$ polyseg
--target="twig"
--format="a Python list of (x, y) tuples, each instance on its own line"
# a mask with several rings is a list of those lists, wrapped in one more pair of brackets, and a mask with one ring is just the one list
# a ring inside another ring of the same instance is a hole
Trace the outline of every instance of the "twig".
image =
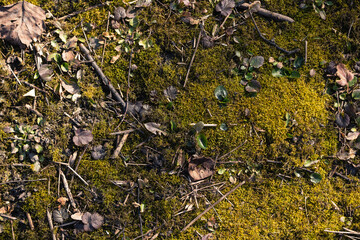
[(34, 230), (34, 226), (31, 216), (29, 212), (26, 212), (26, 216), (28, 220), (29, 224), (31, 230)]
[(199, 219), (206, 213), (218, 204), (224, 199), (245, 183), (245, 181), (244, 181), (240, 183), (231, 190), (224, 195), (218, 200), (213, 204), (206, 209), (194, 219), (187, 225), (180, 231), (183, 232), (184, 232), (190, 227)]
[(70, 203), (73, 208), (76, 209), (77, 209), (70, 189), (68, 183), (68, 182), (65, 175), (64, 174), (60, 168), (59, 173), (60, 171), (60, 175), (62, 179), (65, 190), (69, 198)]
[(96, 8), (101, 7), (105, 5), (109, 5), (108, 4), (107, 0), (106, 2), (92, 6), (89, 7), (83, 10), (74, 12), (59, 18), (56, 20), (60, 20), (58, 21), (64, 20), (68, 18), (73, 17), (77, 15), (91, 10)]
[(277, 49), (281, 51), (286, 53), (287, 55), (291, 55), (299, 51), (299, 49), (297, 48), (293, 50), (289, 51), (280, 47), (273, 41), (267, 39), (263, 36), (258, 27), (255, 21), (251, 12), (251, 11), (249, 12), (252, 20), (259, 35), (266, 43), (273, 46)]
[(129, 135), (129, 133), (125, 133), (122, 138), (120, 142), (116, 148), (112, 156), (110, 157), (113, 158), (117, 158), (119, 154), (127, 139)]
[(231, 11), (225, 18), (221, 25), (220, 25), (219, 29), (223, 29), (222, 28), (228, 18), (231, 14)]
[(305, 40), (305, 58), (304, 62), (306, 65), (308, 54), (308, 42), (309, 41)]
[[(142, 238), (143, 240), (143, 236), (142, 221), (141, 212), (141, 208), (139, 206), (138, 210), (138, 214), (140, 225), (141, 240)], [(138, 204), (141, 204), (140, 199), (140, 187), (139, 180), (138, 178), (138, 183), (137, 196), (137, 200)]]
[(45, 181), (48, 179), (46, 178), (42, 178), (44, 179), (30, 180), (25, 180), (11, 181), (0, 183), (0, 185), (15, 183), (19, 183), (32, 182), (41, 181)]
[(11, 220), (17, 220), (17, 218), (12, 216), (0, 213), (0, 216)]
[(57, 240), (56, 236), (54, 232), (54, 229), (52, 219), (51, 214), (48, 208), (47, 210), (47, 217), (50, 229), (52, 234), (52, 238), (53, 240)]
[(230, 155), (230, 154), (238, 149), (244, 145), (247, 141), (246, 139), (245, 141), (233, 149), (229, 152), (218, 158), (218, 160), (220, 160)]
[(110, 133), (110, 135), (115, 135), (128, 134), (132, 132), (136, 131), (136, 129), (130, 129), (126, 130), (117, 132)]
[(95, 70), (100, 78), (102, 80), (103, 84), (107, 86), (111, 92), (115, 100), (119, 102), (124, 110), (126, 108), (126, 104), (125, 102), (117, 91), (113, 86), (111, 83), (104, 74), (91, 55), (88, 49), (81, 43), (79, 46), (81, 51), (82, 51), (88, 61), (90, 61), (92, 66)]
[[(207, 127), (217, 127), (217, 124), (205, 124), (202, 126)], [(195, 124), (197, 123), (191, 123), (188, 125), (193, 126), (197, 125)]]
[(56, 163), (67, 166), (73, 173), (74, 174), (86, 185), (89, 186), (89, 185), (76, 171), (67, 163), (58, 162), (54, 161), (54, 163)]
[(23, 80), (23, 81), (20, 82), (23, 83), (28, 86), (36, 89), (41, 92), (46, 93), (44, 94), (48, 94), (48, 92), (30, 83), (28, 83), (28, 82)]
[[(83, 18), (80, 23), (84, 37), (87, 44), (91, 52), (92, 51), (93, 53), (93, 51), (88, 40), (87, 36), (83, 27)], [(60, 69), (61, 71), (61, 68)]]
[(197, 51), (201, 38), (202, 33), (202, 29), (200, 29), (200, 30), (196, 44), (196, 46), (193, 54), (189, 65), (188, 68), (185, 79), (183, 87), (185, 87), (188, 80), (188, 78), (190, 71), (192, 65), (195, 58), (195, 55)]
[(10, 65), (8, 63), (7, 65), (8, 67), (15, 78), (19, 84), (20, 85), (21, 85), (21, 81), (19, 79), (13, 71)]
[(43, 116), (40, 112), (35, 109), (30, 105), (29, 104), (25, 104), (25, 108), (31, 112), (36, 114), (38, 117), (43, 117)]
[[(103, 66), (104, 56), (107, 43), (107, 39), (105, 37), (104, 44), (102, 55), (101, 63), (101, 67)], [(110, 12), (108, 12), (107, 24), (106, 31), (108, 33), (109, 26)]]
[(12, 235), (12, 239), (15, 240), (16, 239), (15, 236), (13, 225), (13, 221), (11, 220), (10, 219), (11, 227)]
[(81, 124), (73, 118), (66, 112), (64, 112), (64, 115), (68, 117), (69, 119), (70, 117), (70, 119), (77, 127), (81, 127)]
[[(259, 8), (256, 12), (256, 13), (265, 17), (267, 17), (277, 21), (286, 21), (291, 23), (295, 22), (294, 19), (293, 19), (289, 17), (278, 13), (272, 12), (268, 10), (263, 8)], [(249, 9), (250, 4), (246, 3), (241, 3), (241, 4), (236, 7), (238, 7), (245, 10)]]
[[(74, 170), (77, 171), (80, 164), (82, 158), (86, 151), (88, 147), (88, 146), (87, 144), (84, 150), (80, 156), (76, 166)], [(74, 177), (74, 175), (72, 175), (71, 179), (71, 183), (69, 184), (72, 184)]]
[(352, 232), (346, 231), (333, 231), (325, 229), (324, 231), (326, 232), (340, 234), (347, 234), (356, 235), (360, 235), (360, 232), (350, 231)]

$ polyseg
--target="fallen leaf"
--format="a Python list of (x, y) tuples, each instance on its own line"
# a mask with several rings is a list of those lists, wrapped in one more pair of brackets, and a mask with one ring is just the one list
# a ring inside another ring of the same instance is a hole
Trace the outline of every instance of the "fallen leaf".
[(350, 117), (345, 113), (337, 113), (335, 117), (336, 117), (335, 121), (337, 125), (341, 128), (343, 128), (347, 127), (350, 123)]
[(179, 5), (182, 5), (186, 7), (191, 5), (190, 1), (188, 0), (179, 0), (177, 1)]
[(351, 132), (347, 134), (346, 139), (350, 141), (357, 139), (360, 134), (360, 132), (356, 131), (357, 132)]
[(216, 5), (216, 11), (221, 13), (221, 15), (225, 16), (225, 17), (229, 15), (232, 11), (235, 6), (235, 2), (232, 0), (222, 0), (221, 2)]
[(69, 215), (66, 209), (62, 208), (58, 210), (54, 210), (52, 214), (54, 221), (61, 224), (62, 223), (69, 217)]
[(136, 3), (135, 7), (139, 8), (142, 7), (147, 7), (151, 5), (152, 0), (138, 0)]
[(115, 7), (114, 14), (114, 20), (116, 21), (120, 21), (120, 19), (126, 18), (126, 10), (122, 7), (121, 6), (116, 8)]
[(261, 86), (260, 82), (259, 82), (256, 80), (252, 80), (245, 86), (245, 90), (248, 92), (253, 93), (257, 93), (261, 90)]
[(348, 152), (342, 148), (337, 154), (338, 155), (336, 155), (338, 159), (342, 160), (346, 160), (355, 158), (356, 150), (355, 150), (351, 148), (349, 150), (349, 152)]
[(336, 66), (337, 71), (336, 74), (340, 79), (341, 80), (336, 80), (337, 84), (339, 84), (341, 86), (347, 86), (349, 81), (350, 81), (354, 78), (354, 74), (350, 72), (350, 71), (346, 69), (345, 65), (341, 63)]
[(23, 95), (24, 97), (28, 96), (33, 97), (37, 96), (35, 94), (35, 89), (33, 89)]
[(162, 135), (166, 136), (167, 134), (167, 133), (161, 130), (160, 127), (161, 125), (157, 123), (153, 122), (148, 122), (150, 123), (145, 123), (144, 125), (147, 130), (152, 133), (156, 135)]
[(45, 81), (50, 81), (52, 76), (53, 70), (51, 69), (49, 64), (44, 64), (43, 65), (42, 64), (38, 70), (39, 74), (39, 76)]
[(309, 73), (310, 77), (314, 77), (316, 75), (316, 71), (313, 69), (311, 69)]
[(73, 61), (75, 59), (75, 55), (73, 51), (71, 50), (66, 50), (62, 52), (62, 59), (67, 62)]
[(65, 47), (69, 49), (74, 48), (75, 48), (77, 47), (77, 43), (78, 39), (76, 36), (74, 36), (70, 39), (69, 39), (65, 45)]
[(215, 164), (213, 160), (210, 158), (193, 156), (190, 160), (188, 167), (188, 172), (193, 181), (197, 181), (208, 177), (214, 174), (214, 168)]
[(61, 79), (61, 84), (64, 89), (69, 93), (72, 94), (76, 94), (80, 93), (81, 90), (80, 90), (79, 86), (75, 83), (68, 83), (62, 80)]
[(164, 90), (164, 93), (165, 97), (166, 97), (171, 101), (175, 100), (178, 92), (176, 87), (172, 86), (168, 87), (168, 88)]
[(83, 213), (79, 212), (75, 212), (77, 213), (71, 215), (71, 219), (81, 221), (82, 219)]
[(120, 57), (120, 54), (116, 54), (118, 55), (113, 56), (110, 62), (112, 64), (116, 62)]
[(96, 160), (103, 159), (106, 155), (106, 149), (101, 145), (96, 145), (98, 146), (94, 146), (91, 152), (91, 155), (94, 160)]
[(73, 141), (76, 146), (82, 146), (86, 145), (92, 141), (93, 140), (93, 136), (91, 132), (92, 131), (87, 130), (77, 129), (75, 132), (75, 136), (73, 137)]
[(13, 44), (17, 45), (21, 47), (29, 47), (31, 42), (36, 39), (41, 35), (45, 28), (44, 20), (46, 19), (45, 11), (39, 7), (25, 1), (23, 1), (10, 5), (0, 7), (0, 23), (1, 27), (0, 32), (0, 38), (4, 39), (8, 41)]

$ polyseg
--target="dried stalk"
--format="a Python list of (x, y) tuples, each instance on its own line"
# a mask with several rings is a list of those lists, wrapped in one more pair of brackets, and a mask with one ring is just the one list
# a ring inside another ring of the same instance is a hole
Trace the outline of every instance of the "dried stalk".
[(102, 80), (103, 84), (107, 86), (111, 92), (115, 100), (119, 102), (120, 103), (122, 108), (124, 109), (126, 108), (126, 104), (125, 102), (117, 91), (111, 83), (107, 78), (101, 69), (97, 64), (89, 51), (82, 43), (79, 45), (80, 49), (85, 56), (87, 60), (91, 62), (92, 67), (93, 67), (100, 78)]
[(205, 214), (210, 210), (213, 208), (223, 200), (237, 189), (244, 184), (245, 184), (245, 181), (244, 181), (240, 183), (231, 190), (224, 195), (218, 200), (213, 204), (206, 209), (194, 219), (187, 225), (180, 231), (183, 232), (184, 232), (190, 227)]
[(122, 138), (120, 142), (116, 148), (111, 158), (117, 158), (119, 154), (127, 139), (129, 135), (129, 133), (125, 133)]
[(66, 178), (66, 177), (62, 171), (63, 170), (59, 170), (61, 178), (62, 178), (63, 184), (66, 192), (69, 198), (70, 203), (73, 208), (77, 210), (75, 202), (72, 195), (71, 191), (69, 187), (68, 182)]
[(52, 234), (52, 238), (53, 240), (57, 240), (56, 236), (54, 232), (53, 222), (52, 221), (52, 217), (50, 212), (47, 208), (47, 217), (50, 229)]
[(197, 51), (201, 38), (202, 33), (202, 29), (200, 29), (200, 30), (196, 44), (196, 46), (193, 54), (189, 65), (188, 68), (184, 83), (183, 87), (185, 87), (188, 80), (188, 78), (190, 71), (192, 65), (195, 58), (195, 55)]

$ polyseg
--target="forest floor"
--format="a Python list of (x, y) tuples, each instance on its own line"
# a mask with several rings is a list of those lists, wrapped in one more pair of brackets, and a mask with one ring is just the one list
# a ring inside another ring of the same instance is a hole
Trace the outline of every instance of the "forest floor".
[[(100, 3), (94, 0), (31, 0), (40, 9), (27, 6), (16, 17), (31, 17), (40, 24), (42, 15), (46, 27), (36, 42), (19, 44), (11, 37), (0, 42), (0, 239), (290, 239), (360, 239), (360, 190), (359, 179), (360, 119), (358, 115), (360, 59), (360, 44), (359, 1), (327, 1), (319, 0), (279, 1), (265, 0), (248, 5), (242, 1), (224, 0), (141, 0), (129, 2), (118, 0)], [(0, 23), (3, 12), (12, 10), (0, 7)], [(0, 0), (0, 6), (16, 2)]]

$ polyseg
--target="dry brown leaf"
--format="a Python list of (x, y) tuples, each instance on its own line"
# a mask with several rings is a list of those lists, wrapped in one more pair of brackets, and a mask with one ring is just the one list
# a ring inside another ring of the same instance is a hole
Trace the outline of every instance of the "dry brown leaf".
[(360, 132), (356, 132), (358, 131), (354, 132), (351, 132), (347, 134), (346, 139), (350, 141), (353, 140), (357, 139), (360, 134)]
[(82, 219), (82, 217), (84, 214), (80, 212), (78, 212), (76, 213), (71, 215), (71, 217), (74, 221), (75, 220), (81, 221)]
[(64, 50), (62, 53), (62, 59), (66, 62), (70, 62), (74, 60), (75, 59), (75, 55), (73, 51), (71, 50)]
[(73, 94), (79, 94), (81, 90), (80, 90), (79, 86), (75, 83), (68, 83), (64, 81), (61, 80), (61, 84), (62, 86), (68, 93)]
[(93, 140), (93, 136), (91, 132), (92, 131), (87, 130), (77, 129), (75, 132), (75, 136), (73, 137), (73, 141), (76, 146), (82, 146), (86, 145), (92, 141)]
[(337, 71), (336, 74), (340, 79), (335, 81), (341, 86), (347, 86), (350, 81), (354, 78), (354, 74), (352, 73), (347, 69), (346, 68), (344, 64), (341, 63), (336, 66)]
[(65, 43), (66, 48), (70, 49), (71, 48), (76, 48), (78, 39), (76, 38), (78, 37), (74, 36), (72, 38), (68, 40), (66, 44)]
[(58, 202), (62, 205), (60, 206), (64, 206), (69, 199), (65, 197), (61, 197), (57, 199), (57, 203)]
[(4, 39), (8, 41), (13, 44), (23, 47), (25, 46), (29, 47), (31, 42), (36, 39), (41, 35), (45, 28), (44, 20), (46, 19), (45, 11), (39, 7), (25, 1), (24, 1), (9, 5), (0, 7), (0, 38)]
[(51, 65), (47, 64), (44, 64), (40, 66), (38, 70), (39, 76), (45, 81), (50, 81), (53, 73), (53, 70), (51, 69)]
[(118, 55), (113, 56), (110, 62), (112, 65), (114, 63), (119, 59), (120, 55), (121, 54), (116, 54)]
[(160, 127), (161, 125), (157, 123), (153, 122), (148, 122), (150, 123), (145, 123), (144, 125), (147, 130), (152, 133), (156, 135), (162, 135), (166, 136), (167, 134), (167, 133), (161, 130)]
[(189, 164), (188, 169), (189, 174), (193, 181), (197, 181), (208, 177), (214, 174), (214, 168), (215, 164), (213, 160), (211, 158), (201, 157), (192, 157), (190, 160)]

